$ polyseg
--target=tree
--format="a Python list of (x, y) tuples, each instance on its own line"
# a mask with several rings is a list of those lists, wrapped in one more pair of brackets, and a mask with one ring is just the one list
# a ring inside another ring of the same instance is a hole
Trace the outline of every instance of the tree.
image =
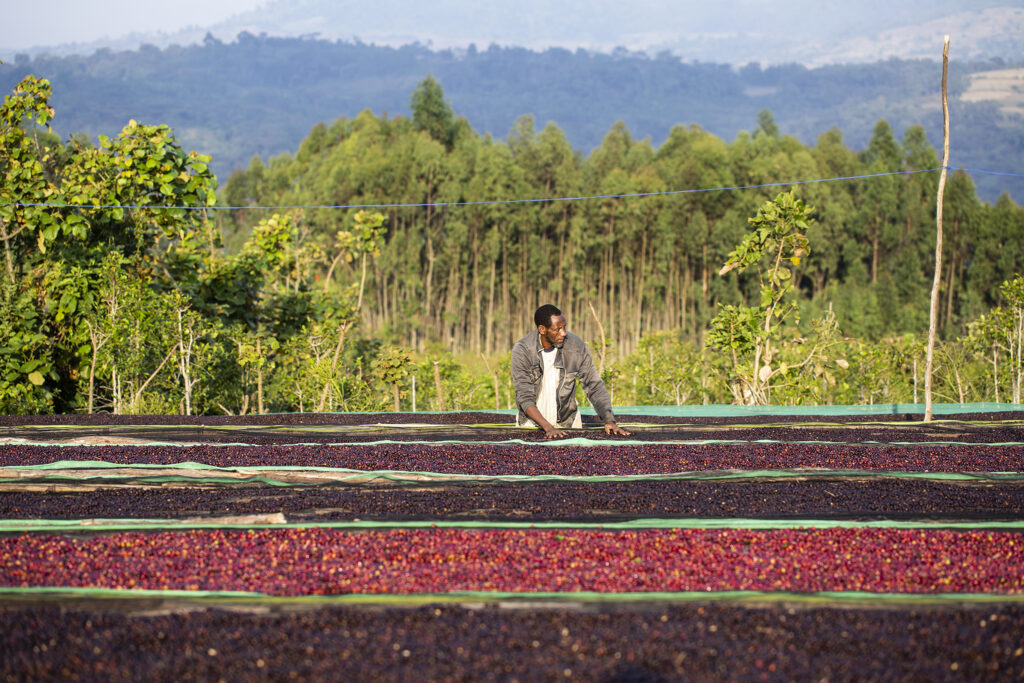
[[(209, 158), (181, 150), (167, 126), (144, 126), (133, 121), (113, 140), (101, 136), (99, 148), (83, 144), (73, 137), (64, 148), (45, 130), (54, 114), (48, 103), (51, 92), (48, 82), (30, 76), (24, 79), (0, 109), (0, 239), (4, 245), (3, 305), (24, 308), (13, 320), (33, 325), (34, 330), (8, 328), (4, 339), (21, 354), (33, 354), (18, 366), (35, 363), (24, 379), (46, 397), (45, 404), (54, 410), (89, 409), (93, 399), (100, 346), (109, 338), (97, 328), (97, 307), (103, 306), (104, 262), (112, 252), (125, 256), (124, 270), (149, 279), (153, 286), (180, 287), (195, 279), (202, 254), (211, 252), (216, 241), (201, 209), (215, 202), (215, 180), (208, 167)], [(12, 386), (9, 390), (26, 398), (26, 393)], [(11, 375), (5, 380), (19, 384), (18, 376)], [(47, 340), (36, 344), (38, 333)]]
[(999, 287), (1003, 304), (984, 315), (971, 325), (971, 336), (992, 350), (992, 362), (993, 382), (996, 389), (995, 394), (998, 401), (999, 374), (998, 353), (1002, 350), (1007, 356), (1008, 362), (1005, 367), (1010, 379), (1011, 401), (1016, 404), (1021, 403), (1022, 391), (1024, 384), (1024, 276), (1018, 274), (1014, 279), (1006, 281)]
[(409, 368), (412, 359), (409, 353), (400, 347), (391, 346), (384, 349), (372, 363), (378, 377), (382, 383), (391, 387), (393, 398), (393, 412), (401, 412), (400, 397), (405, 394), (401, 390), (401, 385), (404, 379), (409, 376)]
[[(334, 331), (335, 343), (333, 352), (330, 356), (330, 368), (324, 383), (317, 409), (323, 411), (327, 403), (331, 388), (335, 386), (335, 380), (343, 348), (349, 332), (359, 319), (362, 304), (366, 273), (367, 256), (377, 258), (380, 254), (380, 247), (383, 236), (382, 224), (385, 218), (382, 214), (368, 211), (359, 211), (352, 217), (355, 225), (351, 231), (340, 231), (337, 236), (338, 254), (332, 264), (331, 270), (342, 257), (348, 262), (352, 262), (357, 256), (361, 263), (361, 271), (358, 294), (353, 308), (350, 291), (336, 298), (332, 310), (331, 318), (335, 320), (336, 327)], [(330, 282), (330, 270), (325, 285), (325, 291)]]
[(773, 115), (769, 109), (762, 109), (758, 114), (758, 127), (757, 134), (763, 134), (773, 138), (778, 138), (780, 134), (780, 130), (775, 120)]
[(420, 82), (412, 94), (410, 104), (413, 115), (412, 121), (414, 129), (424, 131), (433, 139), (451, 148), (454, 136), (454, 113), (450, 104), (445, 98), (440, 84), (432, 75), (428, 75), (424, 80)]
[(46, 177), (43, 164), (48, 159), (40, 153), (39, 145), (23, 126), (27, 124), (48, 127), (55, 111), (48, 105), (52, 90), (48, 80), (27, 76), (15, 89), (13, 94), (5, 98), (0, 110), (0, 238), (3, 242), (5, 271), (8, 283), (13, 285), (17, 278), (14, 255), (27, 240), (20, 236), (28, 230), (41, 250), (45, 250), (42, 237), (52, 237), (56, 221), (54, 215), (43, 206), (57, 191)]
[(773, 366), (780, 326), (798, 307), (790, 300), (793, 289), (793, 270), (810, 251), (810, 244), (806, 234), (812, 223), (810, 213), (814, 211), (791, 193), (779, 193), (774, 200), (766, 202), (748, 222), (754, 228), (729, 256), (719, 273), (720, 277), (736, 269), (739, 274), (752, 267), (756, 268), (760, 294), (759, 306), (723, 306), (712, 321), (707, 340), (708, 346), (729, 352), (734, 374), (730, 385), (737, 403), (767, 405), (772, 377), (810, 363), (818, 351), (815, 347), (796, 367), (785, 364)]
[[(865, 237), (871, 248), (870, 265), (870, 276), (872, 285), (878, 282), (883, 257), (897, 238), (898, 232), (900, 201), (898, 190), (899, 178), (893, 175), (881, 175), (865, 181), (864, 188), (857, 201), (860, 207), (859, 222), (868, 229)], [(863, 159), (869, 174), (885, 174), (899, 171), (902, 165), (902, 157), (900, 148), (893, 136), (892, 130), (887, 121), (881, 120), (876, 125)]]

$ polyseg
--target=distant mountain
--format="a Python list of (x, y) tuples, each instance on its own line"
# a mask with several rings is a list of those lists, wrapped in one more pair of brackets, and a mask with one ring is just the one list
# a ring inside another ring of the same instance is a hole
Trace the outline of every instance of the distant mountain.
[[(893, 59), (936, 58), (941, 52), (943, 34), (951, 34), (955, 59), (985, 60), (995, 58), (1013, 61), (1024, 59), (1024, 2), (1009, 0), (719, 0), (634, 0), (625, 4), (619, 0), (518, 0), (514, 2), (469, 3), (465, 0), (374, 0), (277, 0), (227, 20), (166, 35), (135, 35), (94, 43), (45, 47), (24, 51), (29, 54), (87, 54), (99, 48), (134, 49), (146, 43), (161, 47), (201, 43), (207, 32), (223, 42), (232, 42), (240, 32), (279, 37), (314, 37), (396, 47), (414, 42), (436, 49), (486, 48), (492, 44), (542, 50), (552, 47), (607, 52), (620, 48), (654, 55), (664, 50), (684, 60), (742, 65), (753, 61), (763, 64), (801, 63), (809, 66)], [(13, 58), (0, 49), (0, 57)]]
[[(838, 127), (848, 148), (864, 149), (878, 120), (887, 119), (898, 138), (910, 125), (922, 124), (933, 146), (941, 146), (940, 67), (935, 60), (889, 60), (866, 64), (833, 65), (811, 68), (796, 64), (768, 67), (684, 62), (665, 53), (655, 57), (621, 51), (610, 54), (554, 48), (541, 52), (520, 48), (433, 50), (414, 44), (396, 48), (317, 39), (279, 38), (243, 33), (230, 44), (208, 35), (200, 46), (144, 47), (134, 51), (101, 50), (89, 56), (23, 58), (0, 66), (0, 91), (7, 92), (28, 72), (50, 79), (54, 86), (55, 128), (62, 136), (77, 132), (115, 136), (129, 119), (170, 125), (186, 147), (213, 155), (213, 167), (222, 180), (257, 154), (265, 161), (278, 154), (294, 154), (315, 123), (359, 115), (364, 110), (408, 117), (411, 92), (430, 73), (439, 80), (456, 114), (464, 116), (475, 130), (504, 140), (518, 117), (532, 114), (538, 127), (554, 121), (574, 147), (589, 155), (616, 122), (622, 120), (635, 138), (650, 138), (655, 147), (665, 140), (673, 126), (695, 124), (729, 142), (741, 131), (757, 128), (759, 111), (770, 109), (781, 131), (813, 146), (821, 133)], [(1024, 153), (1024, 63), (955, 63), (949, 72), (952, 115), (952, 166), (1020, 173)], [(1024, 200), (1024, 181), (1017, 177), (977, 175), (978, 195), (991, 202), (1004, 191)]]

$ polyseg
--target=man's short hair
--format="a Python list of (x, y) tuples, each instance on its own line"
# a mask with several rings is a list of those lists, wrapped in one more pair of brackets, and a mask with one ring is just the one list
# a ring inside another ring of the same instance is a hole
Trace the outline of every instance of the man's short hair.
[(538, 326), (550, 327), (552, 317), (557, 316), (561, 316), (562, 312), (558, 308), (551, 304), (545, 304), (538, 308), (535, 313), (534, 318), (535, 324)]

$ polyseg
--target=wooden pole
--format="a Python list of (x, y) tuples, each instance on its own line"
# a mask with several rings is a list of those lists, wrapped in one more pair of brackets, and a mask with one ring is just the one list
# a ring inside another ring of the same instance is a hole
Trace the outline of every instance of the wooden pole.
[(944, 39), (942, 81), (942, 102), (944, 122), (943, 157), (937, 193), (937, 198), (935, 270), (931, 295), (929, 332), (926, 357), (925, 378), (925, 407), (924, 422), (931, 422), (933, 412), (932, 383), (934, 349), (937, 326), (940, 281), (941, 275), (943, 198), (949, 160), (949, 115), (947, 91), (949, 36)]

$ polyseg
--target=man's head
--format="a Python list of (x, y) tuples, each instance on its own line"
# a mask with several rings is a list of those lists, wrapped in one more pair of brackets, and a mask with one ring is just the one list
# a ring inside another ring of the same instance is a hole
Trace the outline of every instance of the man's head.
[(544, 348), (562, 348), (566, 335), (566, 320), (558, 308), (550, 304), (546, 304), (537, 309), (534, 317)]

